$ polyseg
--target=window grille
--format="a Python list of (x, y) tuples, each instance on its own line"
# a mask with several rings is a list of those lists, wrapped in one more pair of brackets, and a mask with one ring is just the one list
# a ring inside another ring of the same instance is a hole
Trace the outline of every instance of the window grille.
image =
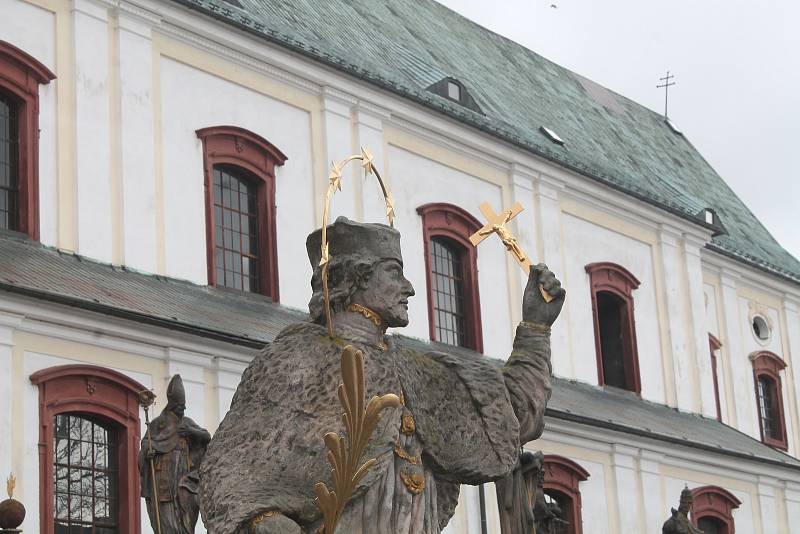
[(251, 181), (242, 170), (232, 167), (214, 167), (213, 188), (214, 186), (215, 257), (216, 279), (217, 285), (250, 292), (259, 292), (259, 232), (263, 230), (258, 227), (258, 205), (255, 186), (251, 185)]
[(75, 532), (97, 534), (111, 534), (117, 532), (117, 447), (114, 431), (95, 421), (77, 414), (61, 414), (55, 416), (54, 435), (54, 534), (67, 534)]

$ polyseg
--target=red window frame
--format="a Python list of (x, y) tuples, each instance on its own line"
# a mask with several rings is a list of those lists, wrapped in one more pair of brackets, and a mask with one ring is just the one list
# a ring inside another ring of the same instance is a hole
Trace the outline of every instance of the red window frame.
[(735, 534), (735, 525), (732, 511), (742, 504), (733, 494), (723, 488), (715, 486), (705, 486), (692, 489), (693, 501), (691, 514), (693, 526), (698, 526), (699, 520), (704, 517), (711, 517), (716, 519), (724, 525), (726, 530), (721, 534)]
[[(773, 447), (784, 450), (788, 450), (785, 414), (782, 395), (782, 382), (780, 373), (787, 365), (780, 357), (770, 351), (758, 351), (749, 355), (753, 365), (756, 404), (756, 408), (758, 416), (760, 433), (762, 442)], [(781, 438), (777, 440), (766, 436), (760, 406), (758, 381), (761, 376), (765, 376), (771, 379), (775, 385), (775, 396), (777, 405), (778, 417), (776, 423), (780, 425)]]
[(447, 203), (429, 203), (416, 209), (422, 219), (428, 305), (429, 333), (431, 340), (436, 340), (436, 333), (430, 244), (431, 240), (436, 237), (446, 237), (461, 248), (462, 279), (464, 288), (465, 322), (465, 347), (483, 353), (482, 329), (477, 269), (477, 250), (469, 241), (469, 236), (482, 227), (479, 221), (465, 210)]
[(556, 455), (544, 455), (544, 474), (543, 489), (557, 491), (567, 496), (571, 502), (568, 510), (562, 510), (565, 520), (570, 523), (571, 534), (582, 534), (582, 510), (581, 494), (579, 486), (581, 482), (587, 480), (590, 475), (585, 469), (575, 462), (567, 458)]
[(638, 350), (636, 336), (633, 291), (639, 287), (640, 283), (636, 277), (622, 266), (609, 262), (599, 262), (586, 265), (585, 270), (589, 274), (594, 326), (598, 382), (601, 386), (605, 384), (597, 296), (598, 292), (608, 292), (620, 298), (624, 304), (622, 321), (623, 339), (623, 357), (625, 368), (625, 380), (629, 390), (641, 395), (641, 384), (638, 359)]
[(18, 117), (18, 167), (19, 179), (18, 230), (34, 240), (39, 240), (38, 190), (39, 186), (38, 174), (39, 152), (39, 86), (47, 84), (57, 77), (48, 68), (31, 56), (8, 42), (0, 40), (0, 90), (14, 100)]
[(118, 433), (118, 530), (124, 534), (139, 534), (141, 525), (138, 457), (140, 438), (140, 425), (138, 393), (146, 388), (134, 380), (110, 369), (86, 365), (63, 365), (42, 370), (31, 375), (30, 381), (39, 388), (39, 434), (40, 498), (40, 533), (53, 534), (54, 498), (54, 420), (56, 415), (67, 413), (90, 415), (111, 424)]
[(256, 178), (254, 185), (256, 191), (258, 215), (259, 276), (259, 292), (271, 298), (272, 302), (279, 302), (279, 286), (277, 252), (275, 186), (275, 166), (282, 166), (288, 158), (282, 152), (264, 138), (245, 129), (233, 126), (216, 126), (197, 130), (196, 135), (202, 141), (205, 194), (208, 285), (216, 285), (215, 236), (213, 177), (214, 166), (227, 165), (240, 168)]
[(718, 364), (716, 352), (722, 347), (722, 343), (717, 337), (710, 333), (709, 334), (709, 342), (711, 365), (713, 386), (714, 390), (716, 411), (718, 421), (722, 422), (721, 411), (720, 394), (718, 376)]

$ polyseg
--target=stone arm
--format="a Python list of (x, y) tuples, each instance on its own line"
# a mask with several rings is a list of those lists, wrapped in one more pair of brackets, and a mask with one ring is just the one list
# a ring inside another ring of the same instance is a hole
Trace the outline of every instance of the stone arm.
[(550, 346), (549, 333), (533, 330), (522, 324), (518, 326), (512, 353), (503, 370), (504, 381), (509, 393), (512, 405), (520, 425), (520, 444), (524, 444), (540, 436), (544, 428), (544, 412), (551, 393), (550, 377), (552, 372), (550, 360)]
[[(531, 267), (529, 278), (523, 297), (523, 321), (517, 328), (512, 352), (503, 370), (503, 375), (515, 413), (520, 425), (520, 444), (524, 444), (540, 436), (544, 428), (544, 412), (551, 393), (550, 326), (555, 322), (563, 305), (566, 293), (554, 275), (542, 263)], [(550, 302), (545, 302), (539, 291), (539, 283), (554, 299)]]

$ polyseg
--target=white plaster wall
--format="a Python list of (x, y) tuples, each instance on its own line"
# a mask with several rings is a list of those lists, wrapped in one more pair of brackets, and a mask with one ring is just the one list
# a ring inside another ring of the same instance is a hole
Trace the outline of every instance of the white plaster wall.
[[(40, 86), (39, 139), (39, 199), (40, 239), (42, 243), (55, 246), (57, 239), (58, 206), (57, 187), (57, 107), (56, 102), (59, 80), (55, 79), (46, 85)], [(2, 24), (0, 24), (0, 39), (7, 41), (35, 58), (56, 74), (55, 17), (52, 12), (30, 4), (22, 0), (2, 0)]]
[(636, 333), (643, 398), (662, 403), (666, 402), (664, 390), (660, 340), (651, 248), (648, 244), (641, 242), (566, 213), (562, 215), (564, 239), (568, 261), (566, 266), (565, 285), (569, 290), (571, 331), (584, 333), (572, 337), (573, 358), (575, 362), (575, 375), (570, 377), (593, 384), (598, 384), (596, 356), (589, 275), (585, 272), (585, 266), (590, 263), (608, 261), (621, 265), (630, 271), (641, 283), (640, 287), (633, 291)]
[(281, 303), (305, 309), (310, 295), (309, 284), (311, 272), (305, 248), (305, 238), (314, 228), (310, 119), (307, 112), (167, 58), (161, 60), (161, 74), (166, 268), (167, 275), (203, 284), (207, 283), (206, 240), (204, 186), (201, 143), (194, 133), (200, 128), (222, 125), (233, 125), (250, 130), (270, 141), (288, 157), (286, 164), (276, 169), (277, 240)]
[[(393, 173), (391, 177), (392, 188), (396, 209), (395, 227), (401, 232), (405, 275), (413, 284), (417, 295), (409, 301), (410, 324), (402, 333), (424, 339), (429, 339), (427, 297), (422, 219), (415, 210), (426, 203), (445, 202), (461, 207), (478, 219), (483, 219), (477, 207), (485, 200), (498, 207), (501, 203), (501, 192), (498, 186), (392, 145), (388, 149), (389, 166)], [(478, 248), (478, 268), (484, 350), (486, 354), (502, 358), (510, 354), (512, 338), (511, 323), (508, 300), (508, 274), (505, 250), (499, 240), (488, 240)]]

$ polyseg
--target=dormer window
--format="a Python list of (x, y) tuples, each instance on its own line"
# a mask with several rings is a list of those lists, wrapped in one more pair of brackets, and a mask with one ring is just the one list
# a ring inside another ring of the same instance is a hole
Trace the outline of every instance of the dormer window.
[(705, 207), (696, 215), (707, 224), (716, 228), (713, 234), (715, 237), (719, 235), (727, 234), (727, 231), (722, 223), (720, 218), (715, 209), (709, 207)]
[(478, 113), (483, 113), (467, 89), (465, 84), (454, 78), (450, 77), (446, 77), (428, 86), (427, 90), (448, 100), (457, 103), (462, 106)]

